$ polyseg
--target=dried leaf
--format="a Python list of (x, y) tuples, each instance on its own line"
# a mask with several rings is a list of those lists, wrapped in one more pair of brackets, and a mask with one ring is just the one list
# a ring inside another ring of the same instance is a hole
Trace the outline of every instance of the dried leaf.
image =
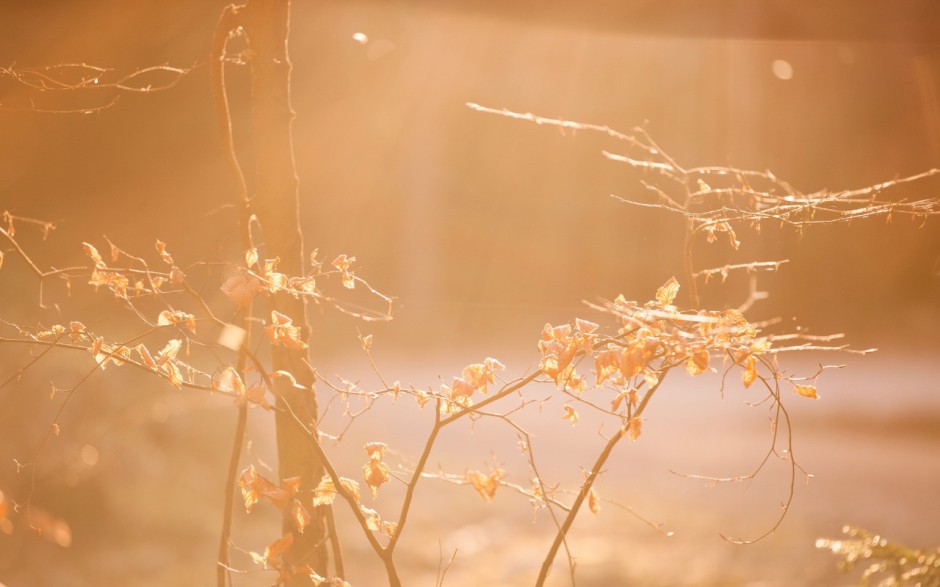
[(251, 509), (262, 497), (266, 498), (276, 507), (282, 510), (287, 507), (291, 496), (289, 492), (273, 483), (257, 473), (253, 465), (249, 465), (239, 476), (238, 484), (242, 491), (246, 511), (250, 513)]
[(657, 290), (656, 295), (656, 301), (662, 306), (672, 305), (679, 289), (679, 284), (675, 277), (671, 277), (666, 283)]
[(245, 251), (245, 261), (246, 265), (249, 269), (258, 263), (259, 258), (259, 254), (257, 248), (252, 248)]
[(157, 356), (154, 363), (158, 366), (162, 366), (170, 360), (175, 360), (178, 353), (182, 345), (182, 340), (178, 339), (170, 339), (165, 346)]
[(153, 369), (157, 369), (158, 366), (152, 356), (148, 349), (141, 342), (135, 349), (140, 356), (143, 363), (147, 366)]
[(598, 329), (599, 325), (595, 323), (584, 320), (577, 317), (575, 323), (575, 328), (579, 331), (583, 333), (588, 334), (592, 333)]
[(390, 480), (389, 474), (390, 469), (382, 460), (387, 449), (387, 444), (380, 442), (370, 442), (365, 445), (364, 449), (369, 457), (369, 461), (363, 466), (363, 473), (365, 481), (372, 491), (373, 498), (377, 497), (378, 488), (384, 483)]
[(367, 351), (371, 350), (373, 342), (373, 335), (370, 334), (363, 337), (360, 335), (359, 339), (361, 343), (363, 350)]
[(127, 295), (127, 288), (129, 284), (129, 279), (125, 276), (115, 271), (104, 268), (100, 272), (97, 267), (92, 273), (88, 283), (96, 287), (103, 286), (107, 287), (113, 292), (115, 296), (121, 299), (126, 299)]
[(484, 365), (491, 371), (500, 371), (505, 370), (505, 366), (498, 360), (494, 358), (488, 357), (484, 360)]
[(578, 413), (569, 405), (563, 405), (564, 413), (561, 419), (568, 420), (572, 426), (576, 424), (579, 418)]
[(302, 350), (307, 348), (307, 344), (301, 339), (301, 328), (293, 325), (291, 318), (277, 311), (272, 311), (272, 325), (265, 327), (265, 331), (271, 343), (275, 345), (281, 345), (287, 348)]
[(795, 385), (794, 389), (797, 394), (803, 397), (815, 399), (819, 399), (816, 387), (811, 385)]
[(594, 488), (592, 487), (589, 492), (588, 497), (588, 505), (591, 512), (595, 515), (599, 514), (600, 510), (601, 510), (600, 501)]
[(388, 448), (387, 444), (382, 442), (370, 442), (364, 445), (364, 449), (371, 460), (382, 460)]
[(320, 482), (314, 490), (313, 506), (330, 505), (334, 502), (336, 495), (336, 487), (329, 475), (323, 475)]
[(163, 261), (172, 266), (173, 262), (172, 256), (166, 251), (166, 244), (158, 239), (157, 239), (155, 243), (155, 247), (158, 253)]
[(234, 367), (229, 366), (222, 371), (215, 374), (212, 379), (212, 388), (224, 392), (237, 393), (240, 399), (245, 395), (245, 386), (240, 376)]
[(166, 362), (167, 378), (172, 385), (178, 389), (182, 389), (181, 388), (183, 381), (181, 373), (179, 369), (175, 363), (171, 361)]
[(373, 497), (376, 498), (379, 487), (390, 480), (389, 474), (390, 470), (386, 464), (380, 461), (370, 459), (363, 467), (363, 473), (366, 484), (370, 487)]
[(352, 272), (348, 269), (356, 259), (355, 257), (348, 257), (344, 254), (341, 254), (333, 260), (332, 265), (341, 272), (343, 286), (349, 289), (353, 289), (355, 286), (355, 279)]
[(622, 392), (618, 392), (614, 399), (611, 402), (611, 408), (610, 408), (612, 412), (616, 412), (620, 406), (623, 400), (626, 396), (626, 394)]
[(82, 243), (84, 251), (92, 260), (97, 268), (102, 268), (106, 267), (101, 256), (95, 247), (89, 243), (84, 242)]
[(600, 385), (609, 377), (620, 370), (619, 359), (620, 354), (617, 350), (611, 349), (599, 352), (595, 357), (596, 384)]
[(356, 502), (360, 502), (360, 487), (357, 481), (343, 477), (340, 477), (340, 482), (341, 486), (349, 492), (354, 498)]
[(744, 362), (744, 370), (741, 375), (743, 383), (746, 389), (753, 384), (757, 377), (756, 360), (753, 355), (749, 355)]
[(309, 512), (300, 501), (295, 499), (291, 509), (291, 518), (298, 532), (303, 533), (305, 528), (310, 522), (312, 518)]
[(72, 342), (76, 342), (80, 340), (84, 334), (86, 329), (85, 325), (83, 323), (76, 321), (72, 321), (70, 324), (70, 337)]
[(467, 480), (472, 484), (474, 488), (488, 503), (492, 503), (495, 497), (495, 493), (504, 474), (503, 469), (498, 469), (487, 475), (478, 471), (467, 471), (466, 476)]
[(185, 324), (190, 331), (195, 333), (195, 325), (196, 327), (195, 317), (191, 314), (180, 311), (163, 310), (158, 316), (157, 325), (161, 326), (179, 324)]
[(642, 419), (639, 417), (634, 417), (629, 420), (628, 426), (628, 434), (630, 439), (635, 442), (641, 434), (642, 430)]
[(272, 542), (265, 548), (264, 557), (266, 565), (276, 567), (280, 566), (281, 558), (292, 546), (294, 539), (293, 533), (286, 533), (280, 538)]
[(171, 283), (178, 284), (185, 282), (185, 275), (183, 271), (178, 267), (174, 265), (171, 268), (169, 278)]
[(710, 355), (707, 350), (700, 350), (691, 354), (686, 361), (686, 369), (689, 374), (694, 375), (698, 375), (703, 373), (709, 371), (709, 365)]
[(373, 532), (380, 530), (382, 521), (377, 511), (367, 507), (360, 505), (360, 510), (365, 518), (367, 527)]

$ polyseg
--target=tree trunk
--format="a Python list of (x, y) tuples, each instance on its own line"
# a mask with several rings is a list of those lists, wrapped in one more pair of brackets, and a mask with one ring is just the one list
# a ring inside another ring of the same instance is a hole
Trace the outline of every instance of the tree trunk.
[[(254, 154), (256, 165), (255, 193), (251, 206), (262, 227), (266, 257), (280, 257), (279, 270), (289, 275), (303, 275), (305, 271), (303, 240), (299, 220), (299, 195), (292, 141), (292, 124), (294, 116), (290, 101), (290, 63), (287, 49), (290, 9), (290, 0), (250, 0), (244, 13), (244, 24), (251, 54), (251, 86)], [(314, 517), (302, 535), (295, 530), (287, 512), (284, 519), (284, 532), (294, 532), (293, 545), (286, 558), (289, 564), (310, 566), (319, 574), (326, 576), (328, 563), (326, 518), (323, 508), (312, 508), (312, 492), (324, 473), (324, 466), (289, 415), (278, 413), (276, 423), (280, 478), (300, 477), (304, 504)], [(276, 392), (279, 406), (293, 413), (312, 431), (316, 431), (317, 402), (314, 390), (314, 375), (306, 351), (272, 345), (272, 362), (274, 370), (286, 370), (293, 374), (302, 390), (293, 387), (280, 378)], [(273, 308), (293, 319), (294, 323), (302, 327), (302, 340), (308, 340), (308, 331), (305, 300), (277, 294), (272, 299)], [(312, 585), (309, 579), (297, 576), (288, 585)]]

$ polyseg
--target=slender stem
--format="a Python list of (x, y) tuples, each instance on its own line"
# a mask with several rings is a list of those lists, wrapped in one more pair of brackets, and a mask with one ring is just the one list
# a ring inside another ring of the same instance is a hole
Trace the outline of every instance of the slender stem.
[(557, 532), (554, 540), (544, 560), (535, 587), (543, 586), (558, 550), (565, 538), (578, 513), (581, 506), (588, 495), (596, 478), (618, 442), (627, 434), (626, 426), (622, 426), (608, 441), (596, 460), (568, 513), (563, 523)]
[(444, 425), (441, 420), (440, 415), (440, 400), (437, 400), (435, 408), (435, 422), (415, 469), (411, 479), (408, 484), (401, 511), (398, 520), (398, 526), (387, 547), (389, 554), (393, 552), (407, 520), (416, 486), (421, 477), (437, 437)]
[(229, 556), (229, 545), (231, 534), (232, 511), (234, 504), (234, 492), (241, 454), (243, 448), (247, 424), (247, 404), (239, 407), (235, 432), (230, 459), (225, 489), (223, 523), (221, 532), (218, 556), (217, 587), (225, 587), (228, 576)]
[[(589, 494), (596, 479), (617, 443), (627, 434), (627, 425), (624, 425), (609, 439), (604, 448), (598, 456), (579, 492), (555, 538), (544, 560), (535, 587), (542, 587), (550, 571), (552, 564), (560, 546), (564, 541), (584, 501)], [(664, 373), (657, 384), (649, 390), (641, 401), (633, 415), (634, 419), (640, 417), (644, 411), (653, 395), (667, 375)]]

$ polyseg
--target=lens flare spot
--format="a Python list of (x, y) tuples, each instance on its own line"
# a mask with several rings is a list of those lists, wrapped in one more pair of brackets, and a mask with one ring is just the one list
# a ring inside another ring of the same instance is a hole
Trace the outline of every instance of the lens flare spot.
[(774, 76), (782, 80), (789, 80), (793, 78), (794, 72), (793, 66), (788, 61), (780, 59), (775, 59), (771, 65), (771, 69)]

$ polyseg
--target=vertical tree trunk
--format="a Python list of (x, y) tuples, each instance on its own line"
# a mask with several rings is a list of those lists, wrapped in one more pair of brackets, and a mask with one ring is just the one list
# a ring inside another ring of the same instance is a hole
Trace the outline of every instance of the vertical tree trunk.
[[(251, 53), (251, 86), (254, 154), (256, 162), (256, 185), (252, 207), (261, 224), (267, 257), (280, 257), (280, 270), (291, 275), (303, 275), (305, 270), (303, 240), (299, 220), (299, 195), (292, 141), (292, 124), (294, 116), (290, 101), (290, 81), (291, 67), (287, 49), (290, 9), (290, 0), (250, 0), (244, 13), (244, 23)], [(312, 521), (303, 534), (296, 532), (285, 513), (284, 532), (294, 532), (293, 546), (287, 557), (288, 563), (308, 565), (321, 575), (327, 576), (327, 532), (324, 509), (311, 507), (312, 491), (324, 473), (323, 465), (289, 416), (278, 414), (276, 423), (280, 478), (301, 477), (301, 489), (307, 491), (304, 504), (313, 515)], [(277, 390), (279, 405), (291, 411), (312, 430), (316, 431), (317, 405), (314, 389), (314, 375), (305, 350), (286, 349), (282, 346), (272, 346), (273, 369), (290, 371), (304, 390), (285, 384)], [(295, 324), (302, 326), (304, 341), (308, 336), (305, 300), (282, 295), (273, 297), (273, 308), (292, 318)], [(296, 577), (288, 585), (312, 585), (306, 578)]]

